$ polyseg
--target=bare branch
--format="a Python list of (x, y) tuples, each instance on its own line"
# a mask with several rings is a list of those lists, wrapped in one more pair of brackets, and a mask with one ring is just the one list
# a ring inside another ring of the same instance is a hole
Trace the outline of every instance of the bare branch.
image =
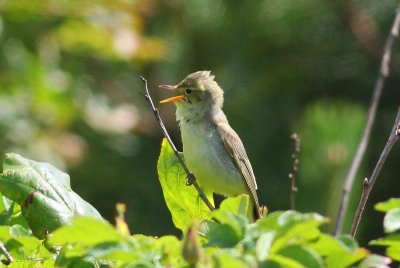
[(363, 191), (353, 222), (350, 234), (353, 238), (356, 233), (367, 201), (370, 193), (383, 166), (386, 159), (394, 144), (399, 140), (400, 136), (400, 107), (399, 107), (394, 125), (390, 135), (386, 144), (376, 165), (369, 180), (365, 177), (363, 184)]
[(396, 15), (389, 35), (388, 36), (384, 47), (379, 76), (375, 85), (366, 123), (363, 134), (350, 168), (347, 175), (344, 183), (342, 196), (339, 208), (334, 231), (335, 235), (340, 234), (342, 229), (345, 215), (347, 211), (349, 199), (349, 195), (353, 185), (355, 177), (360, 165), (369, 141), (370, 134), (372, 129), (381, 95), (386, 79), (389, 75), (389, 66), (391, 58), (393, 44), (395, 39), (399, 35), (400, 15), (400, 4), (399, 4), (396, 11)]
[(0, 250), (4, 255), (6, 258), (7, 259), (3, 260), (0, 261), (6, 265), (8, 265), (12, 263), (13, 261), (13, 259), (10, 254), (7, 250), (2, 242), (0, 240)]
[(151, 108), (156, 119), (161, 129), (164, 136), (167, 140), (173, 151), (176, 157), (180, 163), (184, 170), (186, 174), (188, 180), (186, 184), (189, 185), (187, 186), (193, 185), (199, 193), (199, 194), (201, 198), (210, 210), (214, 210), (215, 209), (211, 203), (207, 198), (197, 182), (195, 176), (190, 172), (179, 153), (176, 148), (166, 129), (166, 128), (159, 114), (158, 110), (155, 106), (153, 101), (149, 93), (147, 81), (144, 77), (140, 76), (142, 80), (145, 85), (145, 95), (144, 95)]
[(293, 139), (294, 145), (294, 150), (291, 156), (292, 160), (292, 170), (289, 174), (288, 176), (291, 183), (290, 196), (290, 205), (292, 210), (296, 209), (295, 208), (295, 200), (296, 194), (298, 191), (295, 181), (297, 175), (298, 169), (299, 160), (298, 159), (298, 155), (300, 151), (300, 142), (301, 140), (299, 135), (295, 133), (294, 132), (291, 136), (292, 141)]

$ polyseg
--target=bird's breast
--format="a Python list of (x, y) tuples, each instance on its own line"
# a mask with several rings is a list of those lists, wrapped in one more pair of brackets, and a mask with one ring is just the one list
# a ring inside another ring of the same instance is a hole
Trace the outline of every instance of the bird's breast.
[(180, 124), (185, 161), (190, 171), (195, 175), (201, 186), (212, 190), (217, 193), (230, 196), (248, 192), (242, 176), (239, 172), (230, 155), (226, 150), (216, 126), (207, 122), (198, 122), (194, 123), (183, 121)]

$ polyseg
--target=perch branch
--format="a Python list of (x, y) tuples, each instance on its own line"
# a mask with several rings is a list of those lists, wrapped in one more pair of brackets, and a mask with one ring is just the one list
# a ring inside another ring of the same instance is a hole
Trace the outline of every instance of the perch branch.
[(153, 101), (149, 93), (147, 81), (144, 77), (140, 76), (142, 80), (145, 85), (145, 95), (144, 95), (151, 108), (156, 119), (160, 127), (164, 136), (167, 140), (173, 151), (176, 157), (180, 163), (184, 170), (186, 174), (188, 180), (186, 184), (189, 186), (189, 185), (193, 185), (195, 187), (199, 194), (201, 198), (210, 210), (214, 210), (214, 208), (210, 201), (207, 198), (197, 182), (195, 176), (190, 172), (179, 153), (174, 144), (168, 133), (168, 132), (161, 118), (158, 110), (155, 106)]
[(299, 159), (298, 161), (298, 155), (300, 151), (300, 136), (296, 133), (291, 134), (291, 138), (294, 143), (294, 150), (291, 156), (292, 160), (292, 170), (289, 174), (288, 177), (290, 181), (291, 185), (290, 192), (290, 206), (293, 211), (295, 208), (295, 200), (296, 194), (298, 191), (295, 180), (297, 175)]
[(8, 265), (12, 263), (13, 261), (13, 259), (10, 254), (7, 250), (3, 243), (0, 240), (0, 251), (3, 253), (6, 258), (5, 260), (1, 260), (2, 263), (6, 265)]
[(389, 75), (389, 66), (391, 58), (393, 45), (395, 38), (399, 35), (400, 17), (400, 4), (399, 4), (396, 11), (396, 15), (389, 35), (388, 36), (384, 46), (379, 75), (374, 88), (371, 103), (369, 108), (367, 120), (362, 137), (357, 149), (356, 153), (346, 177), (343, 188), (341, 200), (335, 225), (334, 234), (337, 235), (341, 233), (345, 216), (348, 208), (349, 196), (351, 190), (358, 170), (368, 144), (371, 131), (376, 115), (377, 110), (381, 95), (386, 79)]
[(383, 166), (386, 159), (394, 144), (399, 140), (400, 136), (400, 107), (399, 107), (394, 125), (390, 135), (386, 144), (376, 165), (373, 171), (369, 180), (365, 177), (363, 184), (363, 192), (355, 215), (351, 229), (350, 233), (353, 238), (357, 231), (364, 209), (370, 193)]

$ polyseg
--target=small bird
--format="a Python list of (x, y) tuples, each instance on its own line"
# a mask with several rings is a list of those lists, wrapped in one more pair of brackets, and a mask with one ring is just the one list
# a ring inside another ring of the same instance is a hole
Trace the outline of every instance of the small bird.
[(178, 84), (174, 86), (168, 85), (162, 85), (158, 87), (176, 92), (180, 95), (159, 102), (166, 103), (174, 102), (177, 108), (176, 117), (180, 127), (183, 146), (183, 152), (187, 166), (194, 175), (202, 187), (210, 189), (215, 193), (227, 196), (236, 196), (242, 194), (248, 194), (252, 202), (254, 218), (258, 220), (261, 216), (257, 192), (257, 183), (249, 160), (242, 142), (238, 135), (231, 127), (222, 109), (224, 99), (222, 89), (214, 80), (214, 75), (209, 71), (199, 71), (189, 75)]

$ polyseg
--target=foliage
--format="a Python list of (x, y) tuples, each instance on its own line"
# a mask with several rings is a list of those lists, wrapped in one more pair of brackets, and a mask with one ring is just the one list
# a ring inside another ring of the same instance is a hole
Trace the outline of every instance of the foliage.
[(21, 207), (21, 211), (28, 223), (30, 228), (35, 235), (43, 240), (46, 232), (51, 232), (60, 227), (66, 225), (71, 222), (74, 216), (85, 215), (101, 218), (100, 214), (90, 204), (85, 201), (70, 188), (69, 176), (50, 165), (46, 163), (39, 163), (16, 154), (6, 154), (3, 166), (3, 172), (0, 176), (0, 190), (4, 196), (15, 202)]
[(393, 259), (400, 262), (400, 231), (399, 233), (400, 227), (400, 198), (392, 198), (385, 202), (379, 203), (375, 205), (375, 209), (382, 212), (386, 212), (383, 224), (384, 230), (388, 235), (385, 237), (380, 239), (374, 240), (369, 243), (372, 245), (383, 246), (387, 247), (386, 250), (386, 254)]
[[(276, 211), (253, 223), (247, 218), (249, 197), (245, 195), (229, 198), (222, 202), (219, 209), (207, 213), (195, 202), (197, 209), (185, 203), (195, 194), (186, 184), (176, 162), (171, 159), (175, 156), (164, 141), (162, 145), (158, 168), (165, 198), (176, 226), (185, 232), (182, 239), (169, 235), (159, 237), (147, 236), (139, 234), (130, 235), (123, 217), (125, 207), (119, 203), (116, 227), (103, 220), (95, 209), (70, 190), (68, 176), (47, 163), (39, 163), (14, 154), (7, 154), (3, 166), (1, 177), (2, 192), (0, 238), (15, 260), (9, 267), (199, 267), (330, 267), (334, 268), (349, 267), (389, 267), (390, 259), (374, 254), (359, 246), (357, 242), (348, 236), (334, 237), (321, 231), (320, 227), (328, 222), (328, 219), (316, 213), (302, 213), (295, 211)], [(376, 205), (377, 209), (387, 212), (384, 223), (385, 230), (390, 234), (399, 229), (400, 219), (398, 213), (400, 201), (396, 199)], [(398, 236), (392, 234), (384, 239), (373, 241), (372, 244), (389, 246), (387, 254), (398, 261), (399, 243)], [(179, 200), (172, 198), (170, 192), (179, 188)], [(50, 231), (44, 238), (38, 230)], [(33, 207), (31, 213), (23, 213), (31, 206)], [(43, 219), (32, 224), (33, 219)], [(32, 190), (37, 193), (30, 198)]]

